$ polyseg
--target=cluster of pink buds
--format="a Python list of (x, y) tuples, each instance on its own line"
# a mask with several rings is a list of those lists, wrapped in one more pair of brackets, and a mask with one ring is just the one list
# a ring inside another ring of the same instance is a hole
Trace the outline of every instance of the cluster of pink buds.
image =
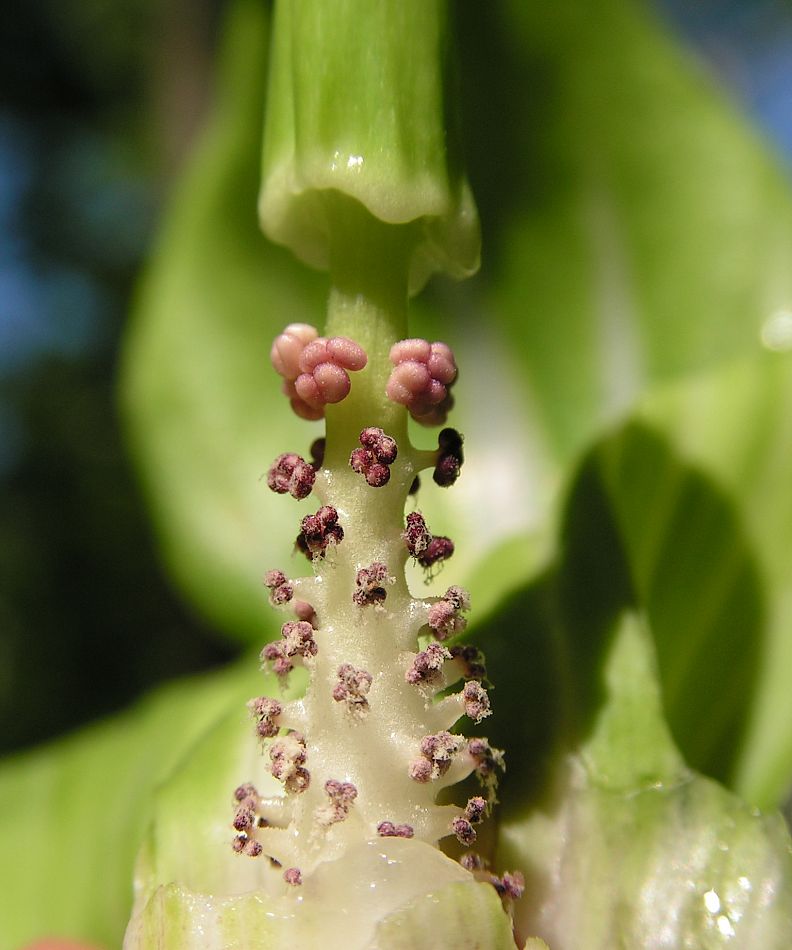
[(382, 487), (387, 484), (390, 478), (390, 466), (397, 458), (398, 450), (396, 441), (388, 435), (379, 427), (368, 427), (360, 432), (359, 441), (362, 447), (353, 449), (350, 458), (350, 466), (355, 472), (363, 475), (367, 483), (372, 487)]
[(307, 659), (316, 655), (318, 651), (318, 647), (314, 638), (314, 629), (311, 623), (307, 621), (290, 621), (283, 624), (281, 631), (281, 640), (273, 643), (267, 644), (261, 652), (260, 657), (263, 663), (271, 665), (272, 671), (281, 678), (287, 676), (294, 667), (292, 660), (296, 657)]
[(325, 556), (329, 547), (338, 544), (343, 540), (344, 532), (338, 521), (338, 513), (334, 507), (325, 504), (313, 515), (306, 515), (301, 522), (301, 531), (296, 540), (296, 545), (310, 560)]
[(284, 453), (277, 457), (267, 474), (267, 482), (270, 489), (279, 494), (289, 494), (299, 500), (306, 498), (312, 491), (316, 476), (316, 471), (313, 465), (307, 462), (300, 456), (294, 453)]
[(443, 424), (453, 403), (449, 390), (457, 375), (457, 369), (451, 349), (444, 343), (437, 342), (431, 343), (422, 339), (407, 339), (394, 344), (390, 351), (390, 359), (394, 366), (386, 387), (386, 393), (389, 399), (406, 407), (416, 421), (426, 425)]
[(422, 515), (418, 512), (411, 512), (406, 515), (406, 526), (402, 536), (409, 553), (423, 568), (430, 569), (435, 565), (451, 557), (454, 551), (454, 545), (450, 538), (443, 536), (434, 536), (429, 531)]
[(437, 639), (442, 641), (462, 632), (467, 624), (465, 618), (461, 616), (462, 612), (470, 609), (470, 598), (468, 592), (462, 588), (454, 585), (448, 588), (443, 597), (433, 604), (429, 609), (428, 622), (430, 628)]
[(348, 394), (351, 386), (348, 372), (362, 370), (367, 362), (365, 351), (353, 341), (344, 337), (322, 338), (314, 327), (306, 324), (291, 324), (275, 339), (271, 352), (271, 360), (275, 369), (284, 379), (283, 391), (289, 398), (293, 409), (298, 416), (311, 420), (322, 418), (325, 405), (341, 402)]

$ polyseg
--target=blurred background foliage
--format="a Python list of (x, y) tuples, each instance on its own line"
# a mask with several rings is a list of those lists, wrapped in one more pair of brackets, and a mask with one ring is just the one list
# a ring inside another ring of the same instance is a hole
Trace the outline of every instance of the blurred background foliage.
[[(160, 211), (199, 129), (210, 100), (215, 47), (224, 4), (219, 0), (84, 0), (64, 5), (45, 0), (10, 0), (0, 42), (0, 559), (0, 752), (26, 747), (121, 707), (159, 680), (224, 663), (236, 650), (176, 595), (162, 571), (151, 529), (121, 434), (115, 391), (120, 341), (136, 280), (151, 243)], [(701, 56), (786, 155), (792, 155), (792, 100), (787, 96), (792, 63), (792, 5), (778, 0), (657, 0), (660, 14)], [(484, 150), (470, 155), (472, 183), (480, 204), (487, 244), (500, 233), (504, 186)], [(472, 56), (490, 56), (486, 36), (473, 35), (477, 18), (461, 16), (463, 48)], [(471, 111), (492, 108), (470, 89), (466, 101)]]

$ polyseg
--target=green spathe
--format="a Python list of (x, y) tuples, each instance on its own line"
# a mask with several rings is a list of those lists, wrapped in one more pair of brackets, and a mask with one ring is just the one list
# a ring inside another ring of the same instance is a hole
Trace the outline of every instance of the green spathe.
[(446, 4), (440, 0), (341, 0), (331, 3), (315, 0), (294, 3), (284, 0), (276, 8), (263, 159), (263, 180), (259, 203), (260, 218), (267, 237), (290, 248), (303, 261), (321, 269), (330, 266), (334, 211), (326, 201), (334, 191), (351, 198), (384, 223), (399, 225), (415, 222), (419, 225), (410, 266), (410, 287), (416, 292), (434, 270), (462, 278), (476, 271), (479, 259), (479, 224), (472, 194), (461, 168), (449, 86), (449, 24)]

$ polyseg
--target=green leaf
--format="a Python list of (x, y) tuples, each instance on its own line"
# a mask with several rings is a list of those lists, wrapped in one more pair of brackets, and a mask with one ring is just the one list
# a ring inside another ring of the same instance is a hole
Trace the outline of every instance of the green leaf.
[(274, 618), (262, 593), (261, 574), (274, 565), (288, 567), (302, 512), (282, 499), (273, 499), (259, 480), (275, 456), (290, 446), (304, 452), (320, 430), (292, 417), (267, 358), (272, 338), (288, 322), (314, 322), (323, 307), (323, 285), (286, 253), (267, 243), (257, 230), (256, 205), (267, 26), (264, 7), (253, 0), (234, 5), (221, 63), (218, 98), (214, 118), (174, 199), (154, 262), (143, 283), (127, 343), (122, 376), (122, 395), (130, 440), (161, 535), (164, 556), (182, 588), (216, 626), (258, 643), (274, 630)]
[(636, 615), (623, 615), (614, 628), (604, 674), (605, 697), (581, 749), (558, 762), (551, 791), (538, 809), (506, 808), (499, 836), (499, 862), (524, 869), (527, 892), (516, 908), (517, 931), (540, 934), (554, 950), (610, 950), (614, 947), (689, 946), (709, 950), (727, 945), (783, 950), (792, 941), (792, 842), (780, 816), (763, 816), (713, 782), (688, 771), (677, 754), (662, 717), (650, 636)]
[(131, 904), (131, 886), (134, 861), (152, 813), (153, 791), (210, 725), (229, 708), (233, 708), (244, 734), (244, 703), (260, 686), (255, 659), (249, 656), (236, 667), (220, 674), (183, 681), (158, 691), (122, 715), (39, 750), (7, 760), (0, 769), (0, 840), (3, 854), (14, 858), (0, 862), (0, 885), (4, 910), (0, 914), (0, 947), (21, 947), (34, 938), (54, 935), (92, 941), (107, 947), (119, 947)]

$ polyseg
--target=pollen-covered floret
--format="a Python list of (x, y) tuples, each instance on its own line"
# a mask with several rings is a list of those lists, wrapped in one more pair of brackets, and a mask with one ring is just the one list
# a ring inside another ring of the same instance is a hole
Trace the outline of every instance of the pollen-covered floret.
[(422, 339), (407, 339), (394, 344), (390, 351), (390, 359), (394, 366), (386, 387), (386, 393), (389, 399), (407, 408), (416, 420), (426, 425), (443, 424), (453, 401), (449, 389), (458, 374), (452, 351), (446, 344), (438, 342), (431, 343)]
[(292, 867), (285, 870), (283, 874), (283, 877), (286, 883), (292, 886), (298, 886), (302, 884), (302, 875), (300, 869), (295, 867)]
[(484, 654), (473, 645), (457, 645), (450, 648), (450, 654), (464, 679), (474, 679), (483, 683), (487, 678)]
[(372, 487), (381, 487), (387, 484), (390, 478), (390, 465), (395, 461), (398, 452), (396, 440), (387, 435), (378, 427), (368, 427), (360, 433), (359, 439), (361, 447), (353, 449), (350, 458), (350, 465), (355, 472), (363, 475), (367, 483)]
[(409, 553), (423, 567), (428, 569), (438, 563), (451, 557), (454, 551), (454, 544), (449, 538), (442, 536), (433, 536), (427, 527), (423, 516), (418, 512), (412, 512), (406, 515), (406, 526), (402, 536)]
[(281, 641), (266, 645), (259, 656), (263, 663), (271, 665), (272, 671), (280, 677), (286, 676), (293, 668), (292, 659), (297, 656), (307, 660), (318, 653), (318, 647), (314, 638), (314, 629), (311, 623), (307, 621), (288, 621), (281, 627)]
[(462, 448), (463, 439), (459, 432), (452, 428), (445, 428), (438, 434), (438, 455), (433, 474), (433, 479), (440, 487), (448, 487), (454, 484), (459, 476), (464, 459)]
[(269, 601), (274, 606), (280, 606), (292, 600), (294, 591), (293, 584), (287, 578), (283, 572), (279, 570), (270, 570), (264, 577), (264, 584), (270, 590)]
[(279, 494), (290, 493), (296, 500), (302, 500), (310, 494), (314, 486), (317, 470), (300, 456), (294, 453), (285, 453), (278, 456), (269, 470), (267, 476), (267, 482), (270, 489)]
[(234, 793), (235, 806), (232, 826), (237, 833), (233, 840), (232, 845), (234, 851), (252, 857), (260, 855), (262, 851), (262, 846), (256, 839), (256, 830), (260, 825), (258, 813), (260, 799), (256, 788), (252, 784), (247, 783), (238, 787)]
[(421, 740), (420, 755), (410, 765), (409, 772), (411, 779), (424, 784), (445, 774), (450, 766), (454, 757), (463, 746), (465, 741), (462, 737), (445, 731), (432, 735), (426, 736)]
[(462, 692), (463, 701), (466, 715), (476, 723), (491, 715), (491, 708), (489, 698), (487, 692), (478, 681), (470, 680), (465, 685)]
[(373, 562), (369, 567), (359, 569), (356, 574), (356, 586), (352, 596), (352, 601), (360, 607), (381, 604), (387, 597), (386, 585), (394, 583), (395, 579), (389, 575), (387, 565), (381, 562)]
[(471, 738), (468, 743), (467, 751), (474, 763), (474, 770), (480, 782), (487, 792), (487, 800), (490, 805), (496, 801), (497, 776), (497, 770), (505, 771), (505, 764), (503, 752), (492, 747), (486, 739), (480, 738)]
[(315, 817), (320, 826), (328, 827), (346, 819), (358, 793), (355, 784), (330, 779), (325, 784), (325, 791), (329, 802), (316, 810)]
[(296, 540), (297, 548), (305, 553), (307, 557), (311, 559), (325, 556), (329, 547), (339, 543), (343, 540), (344, 534), (343, 528), (338, 523), (338, 513), (334, 507), (325, 504), (313, 515), (306, 515), (301, 522), (301, 531)]
[(340, 665), (337, 671), (337, 681), (332, 692), (333, 699), (337, 702), (343, 702), (350, 713), (359, 718), (363, 717), (369, 710), (368, 695), (372, 682), (372, 675), (365, 670), (356, 668), (347, 662)]
[(452, 658), (452, 654), (438, 643), (429, 643), (425, 650), (419, 652), (415, 657), (405, 673), (405, 680), (412, 685), (427, 685), (431, 686), (439, 684), (442, 679), (443, 664)]
[(269, 749), (270, 771), (275, 778), (283, 783), (287, 791), (294, 793), (302, 793), (307, 789), (310, 783), (310, 773), (304, 768), (307, 755), (304, 737), (296, 732), (292, 732), (274, 741)]
[(414, 837), (414, 830), (412, 826), (408, 824), (395, 824), (388, 820), (380, 822), (377, 826), (377, 834), (382, 837), (391, 837), (410, 838)]
[(279, 701), (266, 697), (258, 697), (248, 701), (248, 707), (256, 721), (256, 731), (260, 738), (271, 738), (277, 735), (280, 727), (276, 720), (282, 715), (283, 707)]
[(412, 557), (417, 558), (425, 551), (433, 537), (427, 527), (423, 516), (418, 512), (407, 513), (405, 530), (402, 535), (409, 553)]
[(468, 847), (476, 841), (477, 834), (473, 826), (481, 823), (487, 812), (488, 806), (484, 798), (476, 796), (468, 800), (468, 801), (463, 815), (454, 819), (451, 824), (452, 830), (461, 844)]
[(520, 898), (524, 892), (525, 888), (525, 883), (524, 878), (521, 872), (517, 871), (513, 872), (505, 872), (501, 878), (492, 877), (491, 882), (500, 896), (512, 900), (516, 900)]
[(462, 613), (470, 609), (470, 598), (468, 592), (459, 586), (451, 586), (439, 600), (430, 607), (428, 617), (428, 624), (437, 639), (442, 641), (460, 633), (465, 629), (467, 622)]

